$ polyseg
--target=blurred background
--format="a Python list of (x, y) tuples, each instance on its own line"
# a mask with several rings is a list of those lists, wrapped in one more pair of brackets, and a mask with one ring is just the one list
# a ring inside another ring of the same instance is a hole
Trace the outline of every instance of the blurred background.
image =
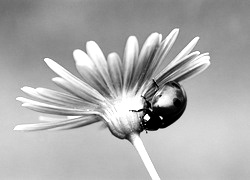
[(156, 168), (162, 179), (181, 180), (219, 180), (250, 179), (250, 110), (250, 80), (250, 57), (249, 53), (250, 41), (250, 1), (246, 0), (237, 1), (233, 0), (185, 0), (154, 1), (142, 0), (132, 1), (102, 0), (60, 0), (54, 1), (10, 0), (0, 0), (0, 73), (1, 81), (0, 158), (0, 179), (65, 180), (71, 179), (108, 180), (115, 179), (128, 180), (150, 179), (144, 166), (134, 148), (126, 141), (122, 141), (113, 137), (107, 129), (104, 130), (97, 124), (69, 131), (28, 133), (12, 131), (15, 125), (26, 123), (38, 123), (38, 113), (22, 108), (19, 102), (14, 99), (18, 96), (24, 96), (20, 89), (22, 86), (43, 87), (59, 90), (50, 80), (56, 75), (42, 62), (45, 57), (51, 58), (78, 76), (72, 55), (73, 50), (79, 48), (85, 51), (85, 43), (90, 40), (96, 41), (102, 49), (105, 55), (113, 51), (117, 52), (122, 56), (126, 39), (131, 35), (136, 35), (141, 46), (150, 33), (155, 32), (162, 33), (165, 38), (173, 28), (180, 28), (180, 34), (168, 57), (168, 61), (174, 57), (186, 44), (196, 36), (201, 38), (195, 50), (210, 53), (212, 63), (208, 70), (193, 79), (183, 82), (188, 95), (188, 106), (182, 118), (168, 128), (156, 132), (142, 133), (142, 138)]

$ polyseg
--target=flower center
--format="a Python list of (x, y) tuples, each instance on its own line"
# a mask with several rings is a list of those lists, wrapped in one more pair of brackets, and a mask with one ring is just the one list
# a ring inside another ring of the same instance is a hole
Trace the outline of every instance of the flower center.
[(130, 110), (137, 110), (143, 108), (143, 101), (140, 95), (131, 95), (125, 94), (127, 95), (120, 96), (115, 99), (113, 99), (108, 103), (107, 107), (104, 112), (108, 126), (110, 130), (113, 134), (119, 138), (123, 139), (128, 137), (131, 133), (137, 132), (138, 133), (142, 131), (141, 125), (140, 124), (141, 120), (140, 115), (141, 117), (142, 113), (133, 112)]

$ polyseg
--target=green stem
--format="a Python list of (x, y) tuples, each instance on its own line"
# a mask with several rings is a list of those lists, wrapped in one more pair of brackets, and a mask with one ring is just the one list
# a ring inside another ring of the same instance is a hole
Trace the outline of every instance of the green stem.
[(132, 144), (135, 148), (139, 154), (148, 172), (152, 179), (153, 180), (160, 180), (160, 178), (150, 158), (147, 152), (139, 135), (140, 134), (134, 133), (133, 134), (132, 133), (128, 139)]

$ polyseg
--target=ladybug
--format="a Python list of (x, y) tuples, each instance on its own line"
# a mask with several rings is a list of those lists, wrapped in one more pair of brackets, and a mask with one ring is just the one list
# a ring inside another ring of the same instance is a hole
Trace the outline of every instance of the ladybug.
[(134, 112), (139, 112), (143, 111), (144, 113), (141, 120), (141, 125), (143, 130), (150, 131), (155, 131), (159, 129), (165, 128), (173, 123), (180, 118), (184, 111), (186, 107), (187, 102), (187, 98), (186, 93), (183, 87), (178, 83), (174, 81), (170, 81), (166, 83), (163, 87), (159, 88), (159, 87), (155, 81), (153, 80), (156, 87), (156, 90), (152, 99), (150, 103), (144, 96), (141, 97), (145, 99), (144, 108), (139, 110), (131, 110)]

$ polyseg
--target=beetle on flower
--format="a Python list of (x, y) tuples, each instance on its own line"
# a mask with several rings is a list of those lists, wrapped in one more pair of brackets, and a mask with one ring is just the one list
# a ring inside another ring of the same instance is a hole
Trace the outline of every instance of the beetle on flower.
[[(59, 76), (52, 79), (54, 83), (68, 92), (64, 93), (44, 88), (39, 88), (23, 87), (21, 90), (30, 96), (35, 100), (19, 97), (16, 100), (23, 102), (22, 106), (38, 112), (62, 116), (64, 118), (40, 118), (46, 122), (35, 124), (27, 124), (15, 126), (14, 130), (19, 130), (26, 131), (71, 129), (81, 127), (101, 121), (107, 126), (112, 134), (121, 139), (127, 139), (133, 144), (141, 157), (152, 179), (160, 179), (143, 145), (139, 135), (143, 130), (147, 130), (147, 122), (144, 117), (150, 112), (155, 111), (145, 111), (142, 109), (150, 109), (144, 104), (148, 104), (156, 98), (157, 92), (155, 89), (156, 84), (161, 90), (170, 82), (173, 81), (179, 85), (180, 82), (198, 74), (207, 68), (210, 64), (210, 58), (208, 53), (201, 54), (197, 51), (191, 52), (199, 38), (194, 38), (164, 69), (158, 74), (156, 74), (157, 70), (162, 64), (175, 41), (179, 33), (179, 29), (175, 29), (162, 41), (162, 35), (157, 33), (153, 33), (147, 38), (140, 51), (136, 36), (130, 36), (127, 41), (122, 59), (114, 52), (109, 54), (106, 59), (98, 45), (92, 41), (87, 42), (86, 47), (87, 54), (80, 49), (73, 51), (76, 67), (82, 78), (77, 78), (61, 66), (52, 60), (47, 58), (45, 60), (46, 64)], [(170, 91), (164, 91), (166, 99), (160, 99), (166, 102), (179, 93)], [(164, 111), (164, 122), (171, 121), (171, 117)], [(183, 98), (182, 112), (186, 105), (186, 100)], [(154, 124), (153, 118), (151, 122)], [(179, 90), (182, 90), (181, 85)]]

